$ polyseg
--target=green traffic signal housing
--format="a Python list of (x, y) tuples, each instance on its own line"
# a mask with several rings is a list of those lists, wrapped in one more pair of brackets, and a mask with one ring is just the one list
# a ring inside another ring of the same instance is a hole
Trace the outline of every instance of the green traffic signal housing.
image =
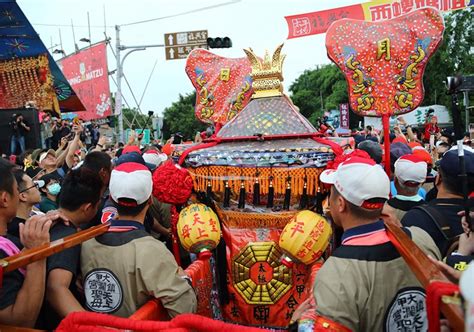
[(232, 42), (230, 38), (228, 37), (222, 37), (224, 38), (219, 37), (213, 38), (209, 37), (208, 39), (207, 37), (207, 44), (209, 48), (231, 48), (232, 46)]

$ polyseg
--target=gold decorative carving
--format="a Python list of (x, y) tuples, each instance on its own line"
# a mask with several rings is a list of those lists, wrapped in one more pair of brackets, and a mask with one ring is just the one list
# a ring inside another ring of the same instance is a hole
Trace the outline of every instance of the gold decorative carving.
[(283, 62), (286, 56), (281, 54), (281, 50), (284, 44), (282, 44), (277, 47), (271, 58), (267, 50), (263, 59), (258, 58), (251, 48), (244, 50), (251, 64), (252, 69), (251, 76), (253, 81), (252, 86), (254, 93), (251, 99), (270, 97), (279, 96), (283, 95), (283, 87), (282, 83), (283, 79), (282, 72), (282, 68)]

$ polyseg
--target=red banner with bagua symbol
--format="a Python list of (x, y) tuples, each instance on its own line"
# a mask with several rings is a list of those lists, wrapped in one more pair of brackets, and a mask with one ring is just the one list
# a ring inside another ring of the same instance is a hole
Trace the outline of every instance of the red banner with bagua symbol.
[(84, 120), (103, 118), (111, 115), (111, 103), (107, 64), (106, 45), (105, 41), (100, 43), (58, 61), (58, 63), (64, 75), (86, 108), (86, 112), (77, 113), (79, 117)]

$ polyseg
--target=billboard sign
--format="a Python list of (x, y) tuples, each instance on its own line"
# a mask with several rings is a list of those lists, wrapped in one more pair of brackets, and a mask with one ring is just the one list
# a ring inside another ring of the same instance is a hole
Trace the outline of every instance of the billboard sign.
[(86, 112), (81, 112), (77, 115), (84, 120), (103, 118), (111, 115), (111, 103), (107, 64), (106, 43), (102, 42), (69, 56), (57, 62), (69, 83), (80, 99), (86, 108)]

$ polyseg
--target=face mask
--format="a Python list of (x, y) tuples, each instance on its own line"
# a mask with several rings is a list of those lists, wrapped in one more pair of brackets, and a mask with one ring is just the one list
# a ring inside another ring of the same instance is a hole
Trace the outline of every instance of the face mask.
[(61, 187), (59, 183), (55, 183), (48, 186), (47, 187), (48, 192), (52, 195), (55, 196), (57, 196), (59, 193), (61, 189)]

